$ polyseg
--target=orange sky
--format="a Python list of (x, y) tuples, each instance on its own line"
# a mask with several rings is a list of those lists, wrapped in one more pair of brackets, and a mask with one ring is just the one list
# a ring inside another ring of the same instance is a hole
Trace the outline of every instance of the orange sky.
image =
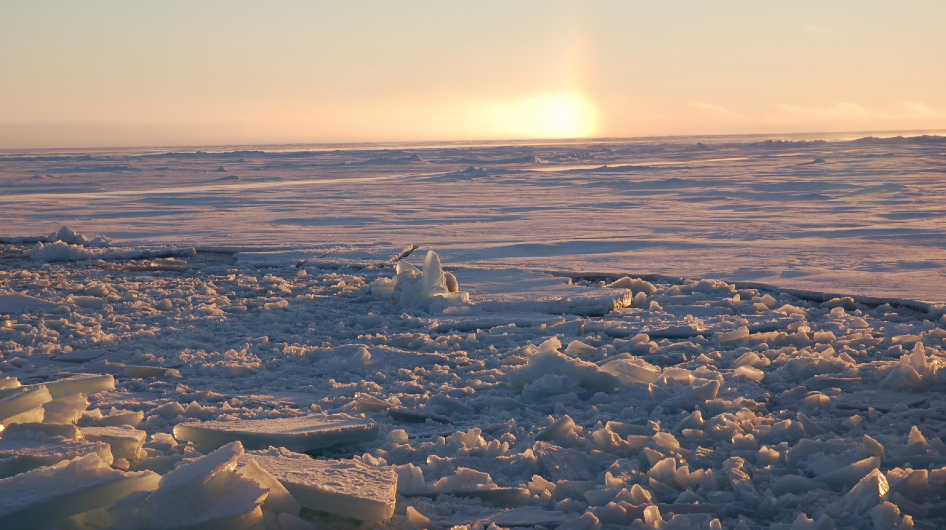
[(946, 34), (939, 26), (946, 17), (946, 4), (940, 1), (726, 2), (681, 1), (672, 3), (531, 1), (513, 2), (379, 2), (321, 3), (301, 1), (263, 2), (210, 0), (201, 2), (23, 2), (0, 4), (0, 148), (443, 140), (921, 129), (946, 129)]

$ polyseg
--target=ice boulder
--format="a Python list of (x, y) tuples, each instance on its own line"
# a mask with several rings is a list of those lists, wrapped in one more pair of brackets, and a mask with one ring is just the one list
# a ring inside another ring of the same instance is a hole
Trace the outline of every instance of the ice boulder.
[(450, 306), (468, 305), (470, 302), (468, 293), (460, 291), (456, 278), (451, 274), (444, 271), (438, 255), (431, 249), (426, 257), (423, 271), (402, 260), (396, 263), (396, 275), (392, 278), (381, 278), (372, 284), (371, 289), (375, 295), (389, 298), (394, 302), (402, 306), (413, 307), (420, 307), (430, 310), (441, 310)]
[(161, 477), (150, 471), (127, 473), (113, 469), (95, 454), (89, 454), (67, 461), (63, 461), (49, 467), (44, 467), (0, 480), (0, 528), (11, 529), (46, 528), (56, 521), (81, 513), (108, 506), (132, 494), (155, 490)]
[(174, 429), (175, 439), (182, 441), (190, 441), (199, 447), (219, 447), (234, 441), (240, 441), (246, 447), (252, 449), (264, 449), (271, 446), (284, 447), (290, 450), (302, 452), (315, 450), (343, 444), (355, 444), (375, 440), (378, 434), (378, 425), (372, 420), (341, 414), (335, 415), (315, 415), (292, 418), (226, 421), (191, 422), (177, 424)]
[(268, 450), (249, 452), (243, 462), (254, 461), (286, 488), (295, 500), (305, 508), (372, 522), (386, 521), (392, 517), (395, 509), (398, 475), (392, 466), (372, 466), (356, 460), (317, 460), (305, 455), (283, 449), (269, 448)]

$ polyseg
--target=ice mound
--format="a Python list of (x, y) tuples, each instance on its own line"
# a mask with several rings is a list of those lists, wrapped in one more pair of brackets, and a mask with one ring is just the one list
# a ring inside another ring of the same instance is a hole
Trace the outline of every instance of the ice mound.
[(374, 440), (378, 433), (378, 425), (372, 420), (358, 418), (342, 414), (337, 415), (309, 416), (290, 418), (226, 421), (190, 422), (177, 424), (174, 428), (174, 437), (181, 441), (190, 441), (201, 447), (219, 447), (237, 440), (250, 449), (263, 449), (271, 446), (284, 447), (293, 451), (305, 452), (343, 444), (355, 444)]
[(366, 521), (378, 522), (390, 519), (394, 515), (398, 476), (391, 466), (372, 466), (356, 460), (316, 460), (306, 455), (272, 447), (265, 451), (255, 451), (247, 454), (248, 458), (256, 461), (258, 465), (281, 483), (302, 507)]
[(523, 390), (528, 386), (532, 389), (562, 394), (570, 390), (567, 380), (587, 390), (608, 392), (620, 386), (620, 380), (612, 374), (602, 370), (595, 364), (568, 356), (559, 351), (562, 347), (560, 340), (554, 337), (543, 342), (528, 360), (525, 366), (509, 370), (507, 377), (513, 388)]
[(54, 522), (85, 512), (108, 506), (136, 493), (152, 491), (157, 487), (160, 477), (149, 471), (128, 473), (112, 469), (95, 454), (89, 454), (67, 461), (63, 461), (49, 467), (44, 467), (0, 480), (0, 528), (11, 529), (46, 528)]
[(470, 302), (468, 293), (460, 291), (456, 278), (450, 273), (443, 270), (439, 257), (432, 249), (426, 256), (423, 272), (402, 259), (396, 263), (396, 275), (392, 278), (380, 278), (371, 284), (372, 293), (378, 296), (389, 298), (396, 304), (409, 307), (420, 307), (432, 311), (442, 310), (448, 306), (468, 305)]
[(95, 454), (109, 466), (113, 461), (113, 456), (109, 445), (101, 442), (90, 442), (83, 440), (68, 440), (63, 438), (46, 436), (31, 431), (13, 434), (6, 434), (0, 441), (0, 477), (8, 477), (40, 467), (53, 465), (62, 461), (90, 454)]

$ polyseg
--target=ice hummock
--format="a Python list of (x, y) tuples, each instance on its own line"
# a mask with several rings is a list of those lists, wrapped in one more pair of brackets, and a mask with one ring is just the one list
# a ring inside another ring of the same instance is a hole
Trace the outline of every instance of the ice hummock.
[(43, 467), (0, 480), (0, 528), (11, 529), (46, 528), (57, 521), (85, 512), (108, 506), (136, 493), (152, 491), (157, 487), (160, 479), (159, 475), (148, 471), (128, 473), (113, 469), (96, 454), (89, 454), (69, 460), (64, 460), (48, 467)]
[(391, 466), (372, 466), (357, 460), (319, 460), (284, 449), (269, 448), (265, 451), (254, 451), (247, 454), (247, 460), (253, 460), (283, 485), (297, 502), (305, 508), (366, 521), (386, 521), (392, 517), (395, 509), (398, 475)]
[(226, 421), (188, 422), (178, 424), (174, 428), (174, 437), (182, 441), (190, 441), (201, 447), (218, 447), (234, 441), (241, 441), (245, 447), (252, 449), (264, 449), (270, 446), (284, 447), (293, 451), (303, 452), (316, 450), (344, 444), (356, 444), (373, 440), (378, 436), (378, 425), (372, 420), (341, 414), (335, 415), (314, 415), (290, 418)]

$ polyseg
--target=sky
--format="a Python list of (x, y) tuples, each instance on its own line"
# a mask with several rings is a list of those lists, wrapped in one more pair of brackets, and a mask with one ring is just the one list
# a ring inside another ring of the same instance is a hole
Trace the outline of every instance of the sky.
[(0, 3), (0, 149), (34, 148), (421, 141), (946, 129), (946, 3), (941, 0), (767, 2), (682, 0), (674, 2), (612, 1), (359, 1), (355, 2), (202, 0), (149, 2), (12, 0)]

